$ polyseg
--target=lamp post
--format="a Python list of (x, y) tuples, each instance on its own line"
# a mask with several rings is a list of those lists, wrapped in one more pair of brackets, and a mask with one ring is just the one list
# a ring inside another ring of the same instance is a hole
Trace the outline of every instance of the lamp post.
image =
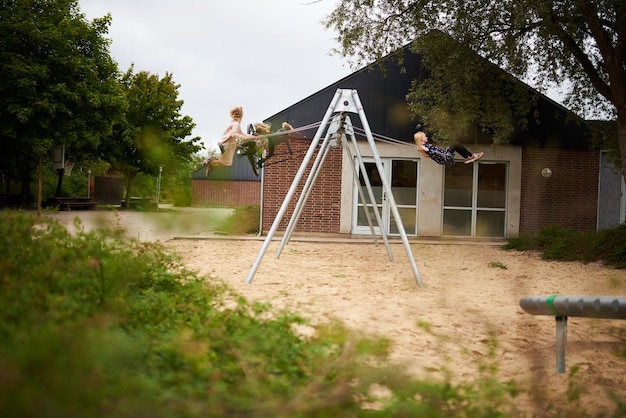
[(90, 187), (91, 181), (90, 183), (91, 177), (91, 169), (88, 169), (87, 174), (88, 174), (87, 191), (87, 198), (90, 198)]
[(159, 174), (157, 180), (156, 202), (156, 209), (158, 212), (159, 208), (160, 193), (161, 179), (163, 166), (159, 166)]

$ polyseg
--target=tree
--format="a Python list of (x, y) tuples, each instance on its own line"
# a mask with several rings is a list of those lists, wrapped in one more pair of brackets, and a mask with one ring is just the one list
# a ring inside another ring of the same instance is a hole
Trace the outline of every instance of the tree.
[(30, 181), (39, 161), (51, 154), (53, 149), (62, 144), (69, 150), (79, 148), (95, 148), (103, 137), (111, 133), (113, 122), (119, 118), (125, 102), (118, 81), (118, 70), (108, 51), (109, 41), (105, 38), (111, 19), (107, 16), (89, 23), (79, 11), (77, 0), (7, 0), (0, 3), (0, 114), (0, 169), (7, 178), (20, 177), (22, 185), (23, 205), (29, 192)]
[(135, 177), (139, 172), (156, 176), (159, 172), (159, 167), (173, 167), (178, 161), (189, 162), (193, 154), (202, 149), (199, 136), (185, 141), (186, 137), (190, 136), (195, 125), (189, 116), (181, 116), (180, 111), (184, 101), (178, 99), (178, 90), (180, 86), (174, 83), (172, 75), (168, 73), (162, 78), (144, 71), (134, 74), (133, 66), (123, 75), (121, 80), (128, 105), (123, 121), (116, 125), (112, 134), (102, 147), (103, 158), (108, 159), (114, 169), (118, 170), (125, 176), (127, 185), (125, 201), (125, 207), (129, 208)]
[(176, 206), (183, 207), (192, 205), (192, 180), (189, 174), (201, 167), (206, 157), (199, 154), (194, 154), (190, 162), (180, 163), (174, 169), (170, 169), (168, 173), (164, 173), (162, 185), (164, 198), (170, 200)]
[[(352, 57), (354, 63), (372, 62), (410, 42), (413, 50), (423, 55), (430, 72), (435, 78), (424, 84), (415, 83), (408, 97), (413, 108), (423, 110), (424, 106), (418, 101), (431, 98), (446, 106), (444, 113), (451, 110), (464, 121), (482, 122), (496, 132), (501, 140), (506, 141), (517, 121), (511, 119), (510, 105), (504, 107), (505, 113), (489, 98), (495, 96), (483, 88), (489, 65), (497, 65), (542, 91), (556, 86), (562, 89), (564, 104), (584, 118), (604, 118), (615, 122), (623, 172), (626, 176), (626, 3), (622, 0), (411, 0), (399, 2), (395, 0), (342, 0), (324, 22), (327, 27), (337, 30), (339, 45), (335, 52)], [(495, 112), (493, 120), (482, 120), (488, 112)], [(483, 60), (473, 59), (462, 51), (470, 51)], [(529, 110), (527, 101), (520, 106), (523, 112)], [(518, 94), (513, 94), (512, 100), (522, 100)], [(450, 39), (458, 46), (454, 49)]]

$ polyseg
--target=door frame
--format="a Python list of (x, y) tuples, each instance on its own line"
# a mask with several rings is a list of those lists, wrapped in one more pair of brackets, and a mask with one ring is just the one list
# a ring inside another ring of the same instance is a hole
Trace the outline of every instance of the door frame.
[[(502, 228), (502, 235), (491, 238), (502, 238), (506, 237), (507, 229), (507, 220), (509, 215), (510, 171), (510, 163), (505, 161), (476, 161), (466, 168), (471, 168), (472, 172), (471, 181), (471, 206), (465, 206), (445, 205), (445, 195), (447, 186), (446, 181), (446, 173), (444, 173), (444, 178), (442, 192), (441, 236), (452, 237), (467, 237), (476, 238), (481, 236), (477, 235), (478, 217), (479, 212), (496, 212), (503, 213), (504, 217)], [(504, 198), (504, 207), (486, 207), (480, 206), (478, 201), (480, 168), (489, 165), (504, 165), (505, 173), (503, 181), (505, 197)], [(446, 211), (470, 212), (470, 216), (469, 225), (470, 231), (469, 235), (463, 234), (444, 234), (446, 220), (445, 215)]]
[[(412, 161), (417, 164), (416, 170), (415, 225), (415, 230), (405, 233), (409, 236), (417, 236), (417, 230), (419, 198), (419, 159), (412, 159), (385, 157), (381, 157), (381, 162), (383, 166), (385, 176), (393, 183), (392, 174), (393, 176), (393, 161), (400, 160)], [(359, 194), (356, 188), (360, 182), (358, 178), (353, 184), (353, 196), (351, 214), (352, 214), (351, 233), (355, 235), (359, 235), (372, 234), (369, 225), (358, 225), (359, 220), (358, 216), (359, 210), (364, 205), (359, 203), (360, 199)], [(388, 235), (399, 236), (399, 233), (389, 233), (392, 219), (389, 199), (386, 198), (384, 188), (380, 186), (380, 194), (374, 197), (379, 201), (378, 205), (382, 223), (384, 228)], [(371, 218), (373, 223), (375, 234), (381, 234), (380, 227), (376, 224), (376, 220), (373, 215)], [(363, 164), (375, 164), (375, 159), (372, 157), (363, 157)], [(360, 167), (358, 173), (359, 177), (361, 173)], [(369, 198), (366, 193), (366, 198)]]

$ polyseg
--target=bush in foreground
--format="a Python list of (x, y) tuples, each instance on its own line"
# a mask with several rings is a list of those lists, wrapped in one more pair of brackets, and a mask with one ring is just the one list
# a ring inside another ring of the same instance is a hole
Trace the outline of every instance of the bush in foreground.
[(82, 231), (77, 220), (77, 234), (71, 237), (63, 227), (49, 220), (4, 211), (0, 215), (0, 417), (198, 417), (217, 416), (240, 417), (394, 417), (415, 416), (446, 417), (498, 417), (515, 415), (514, 397), (520, 392), (513, 384), (498, 382), (495, 362), (478, 371), (474, 382), (457, 384), (416, 380), (397, 368), (386, 366), (388, 341), (356, 337), (336, 322), (317, 328), (314, 337), (303, 338), (295, 331), (307, 321), (287, 312), (277, 312), (265, 305), (249, 303), (217, 282), (200, 280), (160, 245), (122, 239), (121, 231)]

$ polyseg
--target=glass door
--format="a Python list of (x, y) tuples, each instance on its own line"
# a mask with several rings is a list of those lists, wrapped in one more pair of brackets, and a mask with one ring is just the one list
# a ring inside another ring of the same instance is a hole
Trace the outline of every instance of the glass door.
[[(390, 182), (391, 188), (406, 234), (413, 236), (417, 234), (417, 174), (417, 160), (382, 159), (382, 164), (386, 175)], [(399, 235), (399, 229), (390, 209), (389, 202), (385, 193), (374, 159), (364, 159), (365, 173), (368, 177), (373, 191), (377, 207), (381, 216), (382, 224), (389, 235)], [(354, 234), (371, 234), (367, 219), (364, 205), (356, 188), (354, 192), (353, 217), (353, 223), (352, 230)], [(364, 174), (359, 169), (359, 184), (368, 204), (370, 200), (364, 180)], [(373, 207), (369, 203), (367, 208), (376, 233), (380, 234)]]
[(443, 218), (443, 236), (500, 237), (505, 237), (508, 172), (508, 165), (504, 163), (495, 163), (477, 162), (472, 164), (456, 164), (446, 167), (445, 176)]
[[(415, 160), (391, 160), (391, 188), (393, 193), (403, 226), (407, 235), (412, 236), (417, 235), (417, 211), (418, 203), (417, 199), (418, 195), (417, 184), (418, 170), (418, 162)], [(389, 218), (389, 233), (392, 235), (399, 235), (399, 230), (393, 216)]]

